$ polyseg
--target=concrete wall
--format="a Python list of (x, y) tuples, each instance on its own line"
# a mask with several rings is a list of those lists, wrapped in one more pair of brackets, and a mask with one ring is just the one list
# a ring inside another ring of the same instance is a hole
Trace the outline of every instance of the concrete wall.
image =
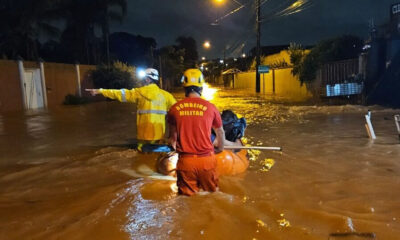
[[(312, 97), (311, 92), (307, 89), (306, 85), (301, 86), (300, 82), (297, 77), (294, 77), (291, 73), (292, 68), (286, 68), (282, 69), (269, 70), (271, 72), (264, 74), (260, 74), (261, 86), (261, 94), (274, 94), (279, 97), (292, 101), (304, 101)], [(236, 89), (247, 89), (255, 92), (255, 72), (244, 72), (242, 73), (235, 74), (234, 87)], [(275, 75), (275, 93), (273, 85), (274, 87), (273, 75)]]
[(62, 104), (63, 101), (66, 95), (71, 94), (78, 94), (77, 90), (78, 86), (76, 78), (77, 78), (75, 68), (75, 66), (70, 64), (48, 63), (44, 63), (45, 72), (46, 88), (47, 95), (48, 99), (48, 103), (49, 107), (51, 107)]
[[(301, 86), (299, 79), (291, 74), (292, 67), (287, 67), (285, 68), (277, 68), (273, 70), (271, 68), (270, 73), (260, 74), (260, 81), (261, 93), (264, 94), (274, 95), (291, 101), (305, 101), (312, 98), (312, 93), (305, 85)], [(254, 93), (256, 88), (255, 83), (255, 60), (252, 66), (252, 71), (235, 74), (234, 85), (234, 89), (247, 89)], [(278, 53), (261, 58), (261, 65), (276, 66), (283, 62), (287, 63), (289, 66), (291, 65), (289, 52), (286, 49)], [(305, 54), (310, 51), (305, 50)]]
[[(62, 104), (66, 95), (71, 94), (78, 95), (78, 85), (76, 68), (74, 64), (46, 63), (45, 61), (44, 66), (44, 71), (46, 86), (46, 90), (48, 105), (50, 108)], [(23, 110), (22, 92), (20, 82), (20, 78), (18, 68), (17, 61), (4, 60), (0, 60), (0, 81), (1, 85), (0, 90), (0, 112)], [(97, 66), (87, 65), (79, 65), (81, 89), (89, 88), (93, 86), (89, 78), (90, 76), (90, 71), (95, 69)], [(25, 69), (32, 68), (39, 68), (39, 63), (37, 62), (24, 61), (23, 64)]]
[(235, 89), (254, 89), (255, 91), (255, 72), (243, 72), (241, 73), (235, 74), (234, 83), (234, 85), (233, 83)]
[(23, 110), (22, 93), (20, 82), (17, 62), (15, 61), (0, 60), (0, 112), (4, 111)]

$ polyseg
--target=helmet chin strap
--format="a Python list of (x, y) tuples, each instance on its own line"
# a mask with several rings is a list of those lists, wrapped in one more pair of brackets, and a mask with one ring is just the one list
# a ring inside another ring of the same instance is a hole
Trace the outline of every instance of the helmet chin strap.
[(201, 96), (202, 94), (202, 88), (196, 87), (198, 88), (189, 87), (190, 91), (185, 90), (186, 92), (185, 96), (189, 96), (189, 94), (193, 92), (196, 93)]
[(198, 92), (196, 89), (192, 89), (192, 92), (195, 92), (201, 96), (202, 94), (202, 92), (200, 88)]

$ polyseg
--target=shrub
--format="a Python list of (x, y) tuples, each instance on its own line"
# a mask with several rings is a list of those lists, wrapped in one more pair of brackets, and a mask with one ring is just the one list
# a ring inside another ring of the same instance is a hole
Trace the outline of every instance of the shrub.
[(135, 76), (135, 67), (117, 61), (113, 63), (110, 67), (103, 65), (98, 66), (96, 70), (92, 71), (91, 78), (92, 76), (93, 83), (96, 88), (117, 89), (125, 88), (130, 89), (138, 86), (138, 82)]
[(88, 102), (88, 99), (84, 97), (80, 97), (75, 95), (69, 94), (65, 97), (65, 99), (63, 103), (65, 105), (75, 105), (84, 104)]

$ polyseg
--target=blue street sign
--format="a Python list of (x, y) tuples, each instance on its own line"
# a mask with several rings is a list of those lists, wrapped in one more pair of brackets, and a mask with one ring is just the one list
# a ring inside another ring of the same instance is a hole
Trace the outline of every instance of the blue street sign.
[(259, 65), (258, 68), (258, 72), (261, 73), (269, 73), (269, 66), (265, 65)]

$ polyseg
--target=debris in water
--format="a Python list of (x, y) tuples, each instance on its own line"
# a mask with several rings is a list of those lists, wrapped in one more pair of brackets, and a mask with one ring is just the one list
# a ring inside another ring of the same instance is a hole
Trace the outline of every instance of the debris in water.
[[(278, 224), (282, 227), (291, 227), (290, 222), (284, 218), (277, 220)], [(284, 216), (283, 212), (282, 214), (280, 214), (281, 217), (285, 217)]]
[(271, 158), (267, 158), (269, 159), (265, 159), (259, 163), (262, 165), (262, 169), (259, 170), (263, 172), (268, 172), (274, 165), (275, 164), (275, 160)]
[(261, 151), (260, 150), (250, 149), (252, 150), (248, 150), (249, 160), (252, 161), (256, 161), (258, 157), (261, 153)]
[(349, 217), (347, 217), (347, 224), (350, 230), (350, 231), (355, 232), (355, 229), (351, 218)]
[(266, 225), (262, 220), (258, 219), (259, 220), (256, 220), (258, 226), (260, 227), (264, 227)]

